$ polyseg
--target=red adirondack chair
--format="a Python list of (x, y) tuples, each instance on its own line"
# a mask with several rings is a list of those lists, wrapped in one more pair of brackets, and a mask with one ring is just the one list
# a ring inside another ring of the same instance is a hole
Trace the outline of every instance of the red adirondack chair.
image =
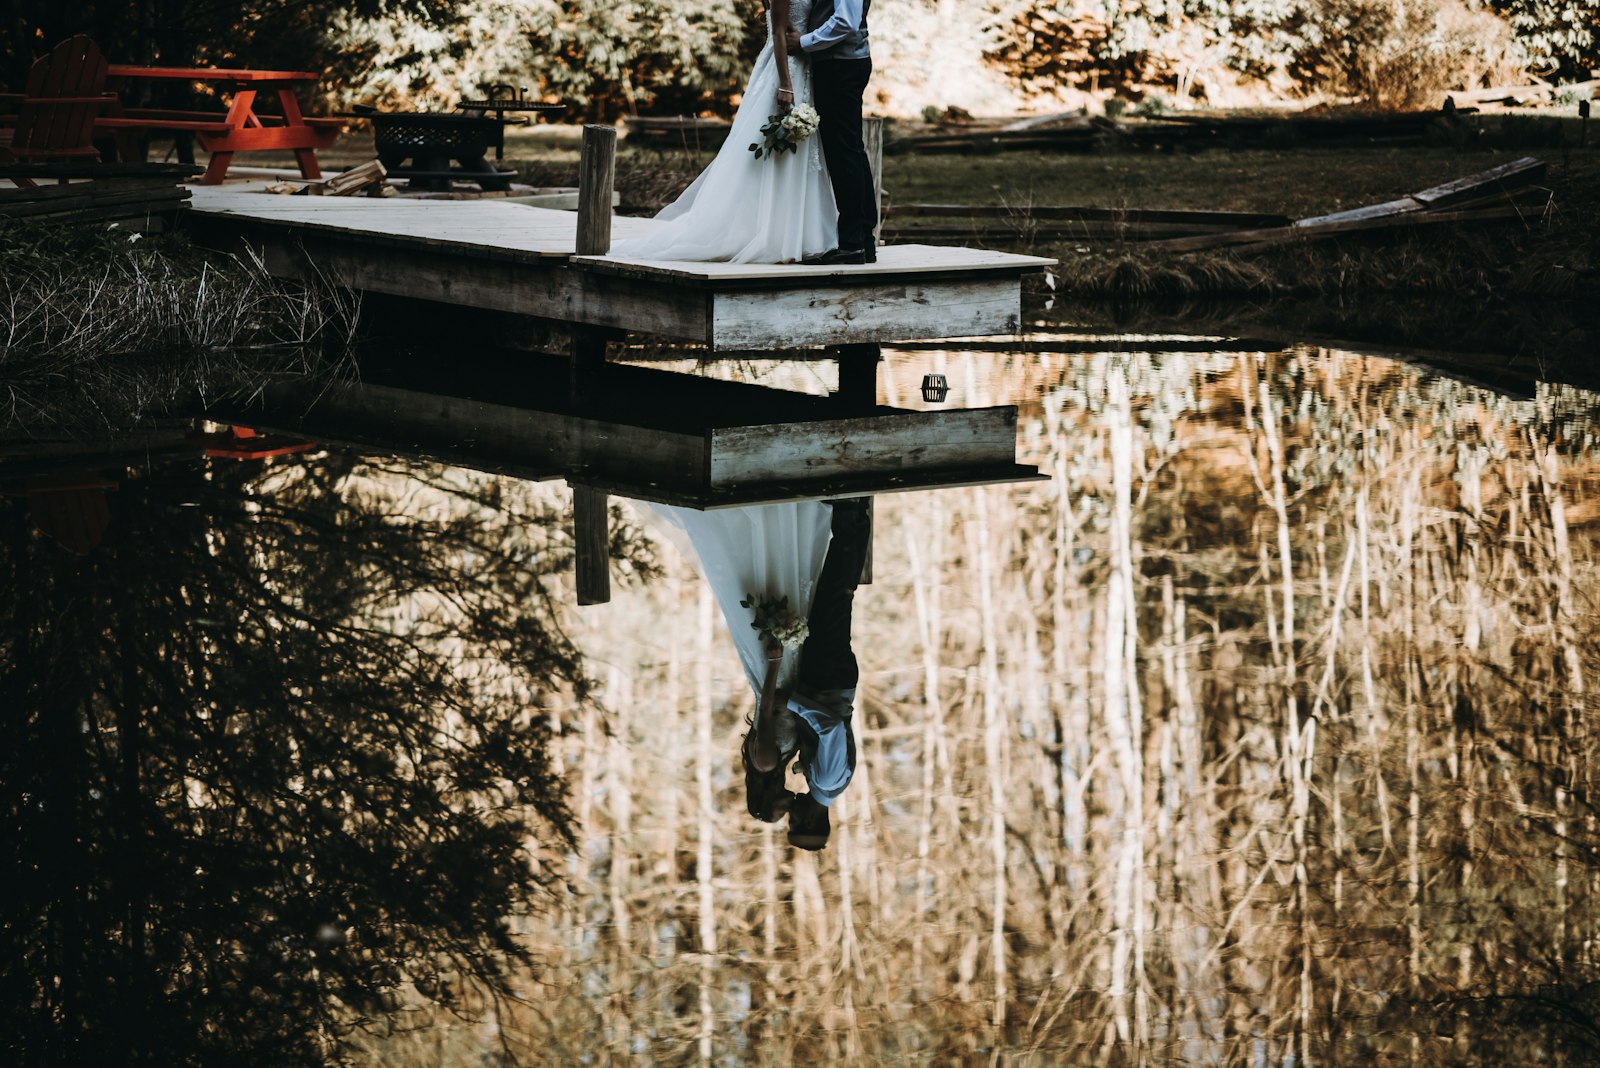
[[(49, 54), (34, 63), (18, 107), (15, 127), (0, 130), (0, 157), (23, 162), (53, 162), (99, 158), (99, 153), (92, 143), (96, 118), (112, 99), (104, 94), (107, 63), (95, 41), (79, 34), (57, 45)], [(30, 188), (36, 183), (27, 178), (12, 178), (17, 185)]]

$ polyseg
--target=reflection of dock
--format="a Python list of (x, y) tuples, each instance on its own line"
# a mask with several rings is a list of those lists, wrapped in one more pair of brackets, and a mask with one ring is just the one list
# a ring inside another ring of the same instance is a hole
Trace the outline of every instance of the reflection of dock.
[[(630, 331), (705, 344), (714, 349), (761, 350), (1014, 333), (1019, 327), (1021, 277), (1050, 265), (1052, 260), (980, 250), (912, 245), (885, 246), (875, 265), (825, 267), (628, 261), (577, 255), (577, 214), (502, 202), (275, 196), (252, 186), (195, 187), (189, 226), (200, 242), (224, 248), (242, 240), (263, 251), (270, 271), (292, 277), (311, 270), (363, 291), (542, 318), (584, 327)], [(609, 221), (615, 237), (628, 237), (655, 225), (652, 220), (614, 217)]]
[(604, 406), (593, 410), (565, 401), (566, 370), (563, 361), (518, 353), (511, 376), (473, 376), (481, 385), (397, 376), (331, 387), (291, 385), (268, 388), (261, 405), (231, 414), (242, 422), (291, 431), (325, 441), (341, 441), (531, 479), (560, 479), (623, 496), (695, 508), (717, 508), (795, 500), (1040, 479), (1037, 468), (1015, 463), (1015, 406), (933, 411), (853, 407), (844, 400), (624, 365), (607, 366), (603, 380)]
[(822, 397), (625, 365), (608, 365), (593, 386), (603, 402), (596, 406), (567, 399), (568, 370), (564, 360), (517, 353), (516, 358), (465, 381), (442, 382), (436, 371), (421, 378), (400, 373), (326, 388), (294, 383), (270, 388), (256, 405), (223, 414), (242, 423), (531, 479), (564, 479), (573, 486), (580, 604), (608, 600), (606, 498), (611, 495), (696, 508), (716, 508), (1043, 479), (1037, 468), (1016, 463), (1016, 407), (926, 411), (862, 405), (848, 395)]

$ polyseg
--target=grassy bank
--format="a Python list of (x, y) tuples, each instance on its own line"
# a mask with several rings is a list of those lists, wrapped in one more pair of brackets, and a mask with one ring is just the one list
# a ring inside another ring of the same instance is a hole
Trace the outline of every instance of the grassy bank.
[(276, 374), (329, 373), (346, 358), (358, 309), (349, 295), (331, 287), (305, 287), (272, 280), (257, 262), (199, 251), (180, 235), (141, 235), (97, 225), (37, 225), (8, 221), (0, 224), (0, 433), (90, 432), (131, 427), (150, 417), (193, 409), (217, 398), (250, 394)]
[[(1557, 299), (1575, 296), (1600, 274), (1600, 152), (1593, 148), (1569, 152), (1528, 150), (1375, 149), (1217, 152), (1188, 157), (1033, 158), (931, 159), (889, 173), (885, 183), (895, 201), (1006, 203), (1014, 208), (1019, 238), (996, 246), (1053, 255), (1063, 263), (1056, 277), (1057, 295), (1120, 299), (1241, 295), (1375, 294), (1418, 293)], [(1548, 218), (1478, 227), (1464, 225), (1417, 231), (1374, 232), (1246, 254), (1220, 250), (1179, 254), (1150, 250), (1135, 242), (1029, 241), (1025, 238), (1030, 204), (1076, 204), (1113, 208), (1174, 208), (1269, 212), (1301, 217), (1383, 202), (1496, 165), (1522, 154), (1538, 155), (1552, 164), (1546, 182), (1555, 196)]]
[[(1054, 256), (1063, 262), (1053, 279), (1055, 296), (1101, 299), (1146, 299), (1286, 295), (1427, 293), (1535, 298), (1575, 297), (1600, 278), (1600, 131), (1591, 131), (1589, 146), (1580, 146), (1577, 123), (1525, 122), (1487, 127), (1483, 137), (1468, 145), (1213, 150), (1172, 154), (1112, 151), (1090, 154), (1023, 152), (924, 155), (891, 153), (884, 162), (884, 187), (892, 224), (894, 203), (998, 204), (1008, 206), (1016, 235), (963, 242)], [(1379, 203), (1498, 165), (1525, 154), (1547, 160), (1555, 206), (1547, 219), (1487, 227), (1439, 227), (1423, 233), (1372, 233), (1248, 254), (1221, 251), (1180, 254), (1154, 252), (1131, 242), (1030, 239), (1029, 208), (1039, 205), (1251, 211), (1302, 217)], [(623, 151), (617, 181), (625, 209), (648, 215), (677, 194), (709, 159), (709, 154)], [(576, 181), (576, 159), (555, 152), (519, 163), (523, 174), (535, 183), (568, 184)]]

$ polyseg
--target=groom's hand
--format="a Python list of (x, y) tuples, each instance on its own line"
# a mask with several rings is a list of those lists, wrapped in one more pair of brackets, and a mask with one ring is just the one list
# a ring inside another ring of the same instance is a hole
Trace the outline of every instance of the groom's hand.
[(784, 31), (785, 40), (788, 48), (792, 54), (798, 54), (802, 52), (801, 37), (800, 33), (792, 27), (786, 27)]

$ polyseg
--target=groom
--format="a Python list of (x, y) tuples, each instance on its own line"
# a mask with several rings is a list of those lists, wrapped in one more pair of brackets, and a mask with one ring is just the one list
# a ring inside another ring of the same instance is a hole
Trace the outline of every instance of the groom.
[(786, 41), (792, 52), (803, 51), (812, 61), (814, 103), (820, 117), (819, 133), (838, 208), (838, 247), (801, 261), (808, 264), (859, 264), (876, 262), (876, 246), (873, 232), (878, 222), (874, 187), (862, 133), (863, 97), (872, 69), (868, 45), (867, 17), (872, 0), (814, 0), (803, 35), (792, 28), (785, 29)]
[[(793, 692), (785, 696), (775, 688), (775, 680), (783, 649), (775, 644), (768, 649), (768, 666), (755, 722), (741, 746), (749, 813), (757, 819), (775, 823), (786, 811), (789, 816), (788, 841), (796, 847), (813, 851), (824, 848), (830, 836), (829, 808), (852, 780), (856, 762), (853, 711), (859, 672), (851, 641), (853, 599), (864, 565), (872, 531), (866, 498), (833, 501), (831, 539), (812, 599), (808, 635), (801, 649), (798, 676)], [(784, 786), (786, 768), (797, 755), (808, 789), (806, 794), (793, 795)]]

